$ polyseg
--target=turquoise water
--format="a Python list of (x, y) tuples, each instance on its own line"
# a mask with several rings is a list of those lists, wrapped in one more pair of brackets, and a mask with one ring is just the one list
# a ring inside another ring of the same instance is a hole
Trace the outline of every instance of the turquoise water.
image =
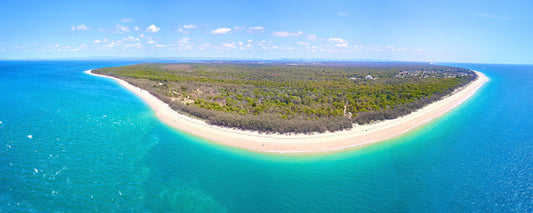
[(212, 144), (170, 128), (158, 121), (149, 107), (138, 98), (111, 80), (85, 75), (83, 71), (94, 68), (130, 64), (135, 62), (61, 61), (31, 62), (20, 61), (16, 62), (0, 62), (0, 179), (0, 212), (253, 212), (488, 212), (533, 212), (533, 66), (505, 65), (452, 64), (481, 71), (491, 79), (473, 98), (443, 117), (402, 137), (365, 148), (338, 153), (307, 156), (293, 156), (253, 153)]

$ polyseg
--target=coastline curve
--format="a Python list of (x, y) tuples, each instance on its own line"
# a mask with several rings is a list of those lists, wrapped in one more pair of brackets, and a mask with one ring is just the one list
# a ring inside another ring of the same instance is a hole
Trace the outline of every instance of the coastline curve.
[(443, 115), (459, 105), (476, 93), (489, 79), (483, 73), (476, 71), (478, 78), (447, 96), (407, 115), (394, 119), (363, 125), (355, 125), (352, 129), (335, 132), (304, 134), (269, 134), (209, 125), (205, 121), (180, 114), (172, 109), (165, 103), (141, 88), (136, 87), (121, 79), (109, 76), (93, 73), (89, 70), (84, 72), (94, 76), (104, 77), (115, 80), (122, 86), (138, 96), (154, 110), (156, 116), (163, 122), (179, 130), (208, 140), (217, 144), (260, 152), (283, 153), (310, 153), (332, 152), (375, 143), (398, 137)]

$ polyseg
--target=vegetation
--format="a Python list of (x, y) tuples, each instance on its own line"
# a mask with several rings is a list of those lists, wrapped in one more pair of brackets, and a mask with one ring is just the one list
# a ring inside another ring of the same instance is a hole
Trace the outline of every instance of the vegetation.
[(358, 63), (336, 62), (314, 63), (273, 63), (251, 62), (212, 62), (206, 63), (156, 64), (141, 64), (128, 66), (97, 69), (93, 72), (120, 78), (148, 91), (170, 105), (175, 110), (204, 119), (210, 124), (271, 133), (306, 133), (343, 130), (352, 128), (353, 123), (363, 124), (386, 119), (392, 119), (409, 113), (449, 94), (473, 80), (477, 77), (474, 72), (461, 68), (420, 63)]

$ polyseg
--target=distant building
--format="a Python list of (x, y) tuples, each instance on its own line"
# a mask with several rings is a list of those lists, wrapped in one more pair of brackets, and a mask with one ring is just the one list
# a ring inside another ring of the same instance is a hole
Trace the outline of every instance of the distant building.
[(367, 75), (365, 78), (366, 79), (371, 80), (375, 79), (370, 75)]

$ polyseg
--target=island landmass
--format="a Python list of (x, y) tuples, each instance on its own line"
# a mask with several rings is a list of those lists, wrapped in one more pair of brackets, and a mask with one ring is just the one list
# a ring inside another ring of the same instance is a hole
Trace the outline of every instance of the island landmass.
[(96, 69), (87, 73), (114, 79), (146, 101), (162, 121), (185, 132), (225, 145), (258, 151), (299, 153), (304, 152), (322, 152), (338, 150), (377, 142), (398, 136), (439, 116), (455, 107), (472, 95), (488, 79), (481, 73), (462, 68), (421, 63), (350, 63), (346, 62), (326, 63), (271, 63), (249, 62), (212, 62), (208, 63), (146, 64)]

